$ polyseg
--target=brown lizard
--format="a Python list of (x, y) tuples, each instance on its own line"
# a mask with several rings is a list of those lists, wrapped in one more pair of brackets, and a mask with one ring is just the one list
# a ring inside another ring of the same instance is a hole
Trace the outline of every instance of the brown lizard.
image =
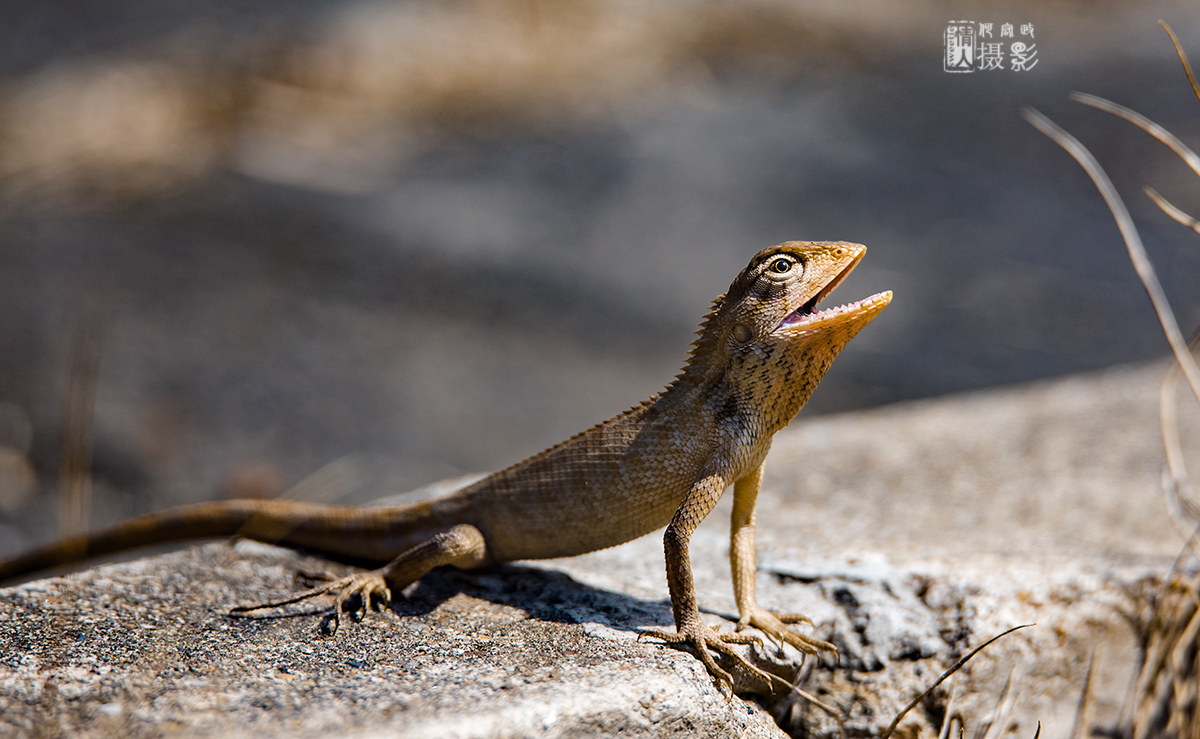
[(865, 253), (864, 246), (842, 242), (789, 242), (758, 252), (703, 320), (681, 373), (658, 395), (543, 452), (440, 499), (392, 507), (333, 507), (289, 501), (237, 500), (196, 504), (141, 516), (102, 531), (63, 540), (0, 563), (0, 581), (40, 569), (152, 543), (233, 534), (386, 565), (329, 582), (282, 601), (237, 609), (243, 611), (288, 604), (329, 593), (337, 598), (326, 628), (336, 631), (344, 610), (353, 606), (355, 618), (442, 564), (470, 568), (506, 561), (572, 556), (621, 544), (665, 526), (664, 543), (668, 586), (677, 632), (648, 629), (642, 635), (691, 645), (720, 686), (732, 688), (732, 677), (716, 663), (710, 650), (727, 654), (748, 671), (769, 678), (729, 646), (758, 640), (750, 635), (716, 631), (701, 621), (688, 552), (689, 537), (731, 484), (734, 488), (730, 559), (739, 617), (738, 632), (747, 625), (810, 654), (833, 646), (796, 632), (784, 624), (806, 621), (802, 616), (773, 614), (758, 605), (755, 592), (755, 502), (771, 440), (801, 409), (842, 348), (891, 301), (889, 291), (840, 307), (818, 311), (816, 305), (848, 275)]

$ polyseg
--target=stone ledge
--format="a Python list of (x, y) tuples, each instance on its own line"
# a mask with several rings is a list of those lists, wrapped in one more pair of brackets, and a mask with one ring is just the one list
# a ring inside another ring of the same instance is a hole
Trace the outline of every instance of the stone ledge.
[[(670, 623), (670, 609), (580, 585), (562, 574), (513, 565), (475, 573), (433, 572), (391, 610), (345, 626), (331, 639), (317, 635), (315, 608), (298, 617), (234, 619), (225, 615), (228, 607), (292, 589), (294, 570), (330, 568), (325, 561), (262, 545), (213, 543), (146, 559), (101, 567), (0, 592), (0, 734), (96, 736), (216, 735), (257, 736), (380, 735), (446, 737), (573, 735), (779, 737), (771, 717), (754, 705), (722, 698), (693, 656), (637, 639), (623, 622), (633, 613), (646, 623)], [(621, 613), (612, 627), (606, 613)]]
[[(810, 614), (820, 635), (839, 645), (841, 663), (757, 648), (754, 658), (839, 709), (851, 735), (876, 735), (905, 703), (966, 651), (1014, 624), (1037, 623), (992, 645), (905, 720), (902, 735), (932, 734), (948, 710), (961, 714), (970, 733), (990, 721), (1029, 737), (1040, 720), (1046, 736), (1065, 736), (1071, 729), (1089, 661), (1095, 662), (1087, 724), (1112, 726), (1136, 662), (1137, 647), (1129, 621), (1181, 545), (1158, 492), (1157, 386), (1163, 368), (1156, 365), (798, 422), (777, 438), (759, 504), (760, 601), (769, 608)], [(232, 620), (224, 609), (291, 591), (294, 570), (337, 567), (322, 560), (248, 542), (211, 544), (0, 590), (0, 734), (97, 736), (345, 734), (411, 736), (782, 736), (768, 712), (793, 735), (836, 736), (834, 721), (799, 696), (752, 696), (753, 682), (738, 687), (749, 700), (725, 701), (692, 655), (635, 636), (639, 627), (669, 624), (660, 537), (656, 535), (579, 558), (469, 572), (434, 572), (385, 613), (326, 640), (315, 635), (316, 616)], [(728, 572), (727, 500), (693, 539), (692, 556), (701, 602), (715, 624), (734, 615)], [(1197, 452), (1195, 424), (1185, 433), (1191, 455)]]

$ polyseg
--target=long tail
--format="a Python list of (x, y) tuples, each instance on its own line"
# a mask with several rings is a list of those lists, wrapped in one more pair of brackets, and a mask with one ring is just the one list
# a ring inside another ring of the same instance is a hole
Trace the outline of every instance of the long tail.
[(335, 507), (289, 501), (253, 500), (232, 500), (179, 507), (134, 518), (104, 530), (59, 540), (0, 563), (0, 582), (44, 569), (80, 562), (89, 558), (154, 544), (194, 539), (238, 535), (261, 541), (294, 545), (325, 553), (370, 562), (385, 562), (416, 543), (446, 527), (427, 503), (385, 508)]

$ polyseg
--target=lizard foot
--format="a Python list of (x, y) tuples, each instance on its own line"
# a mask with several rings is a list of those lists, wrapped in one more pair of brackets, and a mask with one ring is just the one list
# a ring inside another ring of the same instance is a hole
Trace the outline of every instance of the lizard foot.
[(786, 642), (804, 654), (817, 655), (822, 652), (838, 653), (836, 647), (830, 643), (800, 634), (785, 625), (795, 623), (814, 623), (807, 617), (800, 614), (777, 614), (756, 606), (743, 613), (737, 624), (737, 631), (741, 631), (748, 626), (756, 628), (780, 644)]
[(693, 648), (721, 690), (727, 698), (732, 699), (734, 682), (732, 676), (717, 664), (710, 651), (716, 651), (729, 657), (742, 669), (758, 678), (770, 687), (774, 684), (779, 684), (789, 691), (792, 687), (790, 683), (757, 667), (730, 646), (734, 644), (762, 644), (761, 639), (757, 636), (718, 632), (703, 623), (685, 626), (677, 634), (657, 629), (644, 629), (639, 635), (639, 640), (643, 637), (651, 637), (673, 644), (688, 644)]
[(379, 611), (383, 604), (391, 601), (391, 592), (381, 572), (376, 570), (346, 576), (309, 589), (286, 599), (249, 606), (239, 606), (231, 609), (231, 613), (240, 613), (285, 606), (329, 594), (336, 594), (336, 599), (333, 610), (323, 618), (319, 628), (322, 634), (329, 636), (335, 634), (340, 626), (347, 602), (359, 604), (351, 611), (351, 619), (357, 623), (361, 621), (368, 609)]

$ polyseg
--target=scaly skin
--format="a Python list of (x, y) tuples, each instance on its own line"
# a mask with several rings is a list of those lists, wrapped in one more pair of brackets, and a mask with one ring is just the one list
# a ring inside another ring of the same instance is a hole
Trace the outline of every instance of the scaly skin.
[(729, 647), (758, 637), (715, 631), (701, 621), (688, 552), (689, 538), (729, 485), (735, 486), (731, 530), (731, 568), (741, 627), (752, 626), (809, 654), (834, 648), (785, 626), (804, 617), (774, 614), (759, 606), (755, 594), (754, 510), (770, 439), (800, 411), (840, 350), (891, 301), (890, 291), (838, 308), (814, 313), (814, 307), (853, 269), (865, 252), (864, 246), (842, 242), (790, 242), (759, 252), (705, 317), (681, 374), (657, 396), (546, 451), (440, 499), (413, 505), (375, 508), (331, 507), (283, 501), (238, 500), (187, 506), (131, 519), (108, 530), (60, 541), (0, 564), (0, 581), (37, 570), (150, 543), (233, 534), (386, 565), (314, 588), (282, 601), (237, 609), (245, 612), (333, 593), (337, 604), (326, 624), (336, 631), (346, 602), (358, 598), (361, 610), (412, 583), (436, 566), (476, 567), (497, 562), (569, 556), (614, 546), (666, 526), (664, 541), (668, 584), (677, 631), (647, 630), (642, 635), (691, 645), (721, 687), (732, 687), (732, 677), (715, 662), (711, 649), (726, 654), (762, 679), (770, 679)]

